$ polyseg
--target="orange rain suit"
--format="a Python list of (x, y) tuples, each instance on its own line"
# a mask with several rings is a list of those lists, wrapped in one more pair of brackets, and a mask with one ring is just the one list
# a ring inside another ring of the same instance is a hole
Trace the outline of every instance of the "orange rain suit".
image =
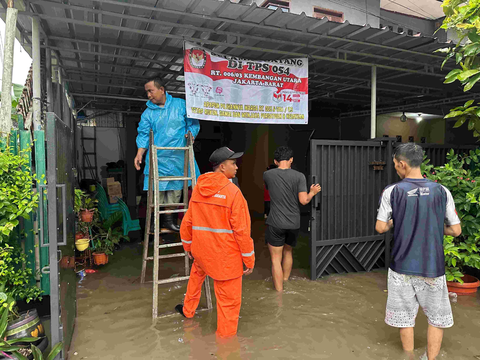
[(217, 334), (221, 337), (228, 337), (236, 334), (241, 304), (243, 264), (248, 268), (253, 268), (255, 260), (253, 241), (251, 237), (251, 222), (247, 203), (239, 188), (228, 179), (224, 174), (216, 172), (201, 175), (194, 189), (188, 210), (181, 224), (180, 234), (185, 251), (190, 252), (194, 258), (184, 302), (183, 313), (188, 319), (193, 317), (200, 301), (202, 284), (207, 275), (214, 279), (215, 292), (217, 303)]

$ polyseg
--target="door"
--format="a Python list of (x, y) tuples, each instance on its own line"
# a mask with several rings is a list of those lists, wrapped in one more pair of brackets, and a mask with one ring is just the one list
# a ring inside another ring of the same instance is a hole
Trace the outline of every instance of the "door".
[(333, 141), (311, 140), (311, 164), (312, 182), (321, 184), (323, 191), (312, 200), (311, 236), (310, 240), (311, 252), (311, 279), (315, 280), (322, 276), (338, 273), (369, 271), (374, 268), (384, 267), (388, 265), (390, 241), (386, 242), (387, 235), (380, 235), (375, 232), (376, 215), (379, 197), (385, 186), (392, 182), (392, 141)]
[(66, 269), (58, 267), (61, 256), (75, 256), (74, 249), (74, 237), (75, 217), (73, 204), (74, 200), (74, 131), (53, 113), (47, 113), (47, 183), (49, 250), (49, 258), (51, 322), (51, 346), (63, 340), (65, 351), (58, 355), (55, 359), (64, 359), (72, 339), (76, 310), (76, 278), (73, 269)]

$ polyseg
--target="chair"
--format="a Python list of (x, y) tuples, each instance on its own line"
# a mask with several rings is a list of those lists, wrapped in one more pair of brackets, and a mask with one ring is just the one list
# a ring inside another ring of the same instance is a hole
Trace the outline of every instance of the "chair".
[(97, 183), (96, 186), (96, 197), (98, 200), (98, 207), (102, 220), (105, 220), (109, 218), (109, 216), (118, 211), (122, 211), (121, 206), (117, 203), (113, 204), (109, 204), (107, 196), (103, 187), (101, 184)]
[(117, 203), (121, 208), (121, 209), (123, 216), (123, 235), (127, 236), (130, 231), (134, 231), (139, 230), (141, 229), (138, 218), (137, 220), (132, 220), (130, 215), (130, 211), (128, 207), (122, 199), (117, 199), (118, 203)]

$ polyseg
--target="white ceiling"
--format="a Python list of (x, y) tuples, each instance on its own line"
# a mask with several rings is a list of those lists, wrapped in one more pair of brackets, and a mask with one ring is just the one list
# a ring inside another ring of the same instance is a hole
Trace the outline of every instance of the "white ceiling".
[(433, 20), (444, 17), (443, 11), (441, 7), (442, 2), (435, 0), (380, 0), (380, 5), (381, 9), (387, 10), (404, 14), (410, 15), (427, 19)]

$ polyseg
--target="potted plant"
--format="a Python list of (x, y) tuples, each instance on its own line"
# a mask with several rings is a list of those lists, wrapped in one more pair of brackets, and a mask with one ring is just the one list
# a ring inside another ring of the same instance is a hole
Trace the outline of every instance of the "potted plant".
[(83, 191), (80, 189), (75, 189), (75, 193), (74, 210), (78, 215), (81, 221), (86, 222), (92, 222), (94, 213), (96, 209), (97, 200), (90, 197)]
[(28, 265), (26, 256), (18, 245), (14, 246), (4, 243), (0, 245), (0, 309), (8, 308), (9, 312), (8, 322), (8, 326), (6, 330), (6, 340), (12, 340), (21, 337), (29, 336), (37, 338), (39, 344), (41, 339), (45, 334), (43, 326), (35, 309), (20, 313), (16, 305), (16, 300), (22, 300), (28, 303), (33, 300), (41, 299), (42, 290), (32, 284), (32, 270)]
[(433, 167), (426, 158), (422, 166), (424, 176), (447, 187), (450, 191), (454, 199), (457, 212), (461, 220), (462, 228), (462, 234), (458, 237), (444, 236), (444, 245), (445, 263), (447, 283), (449, 290), (458, 294), (474, 293), (480, 285), (480, 281), (474, 277), (464, 273), (469, 267), (480, 269), (480, 170), (479, 166), (480, 160), (480, 149), (464, 155), (457, 155), (452, 149), (447, 155), (447, 163), (440, 167)]
[[(53, 360), (63, 347), (63, 343), (59, 343), (54, 346), (45, 359), (42, 353), (48, 347), (48, 340), (44, 337), (40, 339), (40, 343), (38, 344), (39, 337), (27, 336), (9, 340), (7, 335), (8, 331), (7, 325), (10, 312), (9, 307), (2, 307), (0, 310), (0, 343), (1, 341), (0, 350), (0, 359), (16, 359)], [(35, 345), (36, 342), (38, 346)]]
[(113, 254), (116, 245), (118, 245), (122, 239), (129, 241), (128, 235), (124, 237), (121, 226), (115, 227), (115, 224), (122, 219), (122, 212), (116, 212), (109, 217), (105, 222), (96, 224), (94, 228), (95, 235), (94, 236), (95, 250), (92, 254), (95, 265), (102, 265), (108, 263), (108, 256)]

